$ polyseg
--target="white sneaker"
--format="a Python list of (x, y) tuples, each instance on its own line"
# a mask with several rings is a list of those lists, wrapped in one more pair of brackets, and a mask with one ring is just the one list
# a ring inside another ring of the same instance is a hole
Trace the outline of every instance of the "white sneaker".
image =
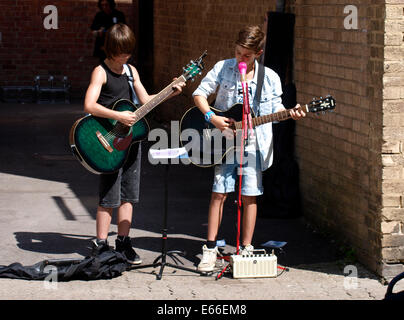
[(210, 249), (205, 245), (204, 244), (202, 248), (203, 252), (203, 255), (201, 260), (198, 266), (198, 270), (200, 271), (207, 272), (213, 271), (215, 267), (218, 251), (217, 247)]
[(240, 255), (252, 255), (254, 252), (254, 247), (250, 244), (243, 247), (241, 245), (240, 250)]

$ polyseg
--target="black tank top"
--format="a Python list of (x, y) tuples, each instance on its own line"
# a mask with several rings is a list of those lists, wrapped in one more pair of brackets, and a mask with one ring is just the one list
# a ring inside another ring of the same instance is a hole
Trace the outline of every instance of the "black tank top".
[(114, 73), (103, 61), (101, 65), (103, 67), (106, 73), (106, 83), (102, 86), (99, 98), (98, 98), (97, 102), (103, 106), (110, 108), (117, 100), (122, 99), (126, 99), (131, 100), (130, 87), (128, 81), (127, 74), (120, 74)]

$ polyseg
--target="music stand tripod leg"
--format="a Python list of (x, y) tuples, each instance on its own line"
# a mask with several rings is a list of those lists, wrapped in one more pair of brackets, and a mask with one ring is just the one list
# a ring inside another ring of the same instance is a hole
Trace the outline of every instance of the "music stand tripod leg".
[[(163, 273), (165, 267), (168, 266), (174, 268), (183, 270), (195, 273), (202, 275), (208, 275), (207, 273), (203, 272), (193, 269), (166, 262), (166, 257), (168, 256), (172, 258), (176, 263), (176, 260), (180, 261), (177, 257), (173, 258), (175, 254), (179, 254), (185, 256), (184, 252), (177, 250), (167, 251), (168, 229), (167, 230), (168, 210), (168, 181), (169, 165), (168, 161), (165, 165), (164, 188), (165, 188), (164, 205), (163, 225), (162, 234), (162, 247), (161, 254), (156, 258), (152, 264), (131, 267), (130, 269), (138, 269), (150, 267), (154, 268), (160, 266), (160, 270), (156, 277), (157, 280), (161, 280)], [(161, 262), (157, 262), (157, 261), (161, 259)]]

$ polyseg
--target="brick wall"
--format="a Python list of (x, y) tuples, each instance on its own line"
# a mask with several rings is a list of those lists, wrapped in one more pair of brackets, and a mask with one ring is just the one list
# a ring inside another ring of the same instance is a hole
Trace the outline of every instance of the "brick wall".
[[(353, 247), (359, 260), (372, 270), (389, 277), (403, 270), (404, 254), (404, 213), (403, 204), (404, 186), (403, 133), (404, 93), (403, 0), (389, 0), (385, 2), (366, 0), (353, 0), (348, 3), (358, 8), (358, 29), (345, 29), (344, 22), (349, 13), (344, 13), (345, 4), (329, 4), (316, 0), (287, 1), (287, 12), (296, 13), (294, 75), (299, 103), (308, 102), (313, 97), (331, 94), (337, 99), (336, 113), (317, 116), (311, 115), (296, 124), (296, 153), (299, 163), (304, 215), (334, 237), (347, 242)], [(87, 86), (92, 68), (98, 62), (92, 56), (93, 40), (88, 28), (96, 11), (96, 1), (76, 1), (60, 0), (54, 3), (44, 0), (1, 0), (0, 5), (0, 84), (30, 84), (36, 74), (67, 75), (72, 82), (74, 92), (80, 97)], [(205, 59), (206, 73), (216, 61), (234, 56), (234, 43), (238, 30), (247, 24), (262, 24), (265, 12), (275, 10), (275, 0), (236, 0), (232, 1), (214, 0), (154, 0), (154, 38), (153, 91), (160, 90), (181, 74), (183, 66), (207, 49), (209, 54)], [(178, 120), (186, 109), (193, 105), (191, 95), (200, 81), (199, 77), (195, 82), (189, 82), (183, 93), (153, 110), (160, 121)], [(129, 24), (137, 34), (136, 21), (138, 4), (136, 0), (117, 0), (118, 8), (126, 13)], [(59, 21), (58, 30), (45, 30), (43, 8), (49, 4), (57, 5)]]
[[(2, 35), (0, 46), (0, 85), (31, 85), (35, 75), (67, 75), (72, 83), (72, 91), (77, 97), (81, 97), (89, 81), (91, 72), (98, 60), (92, 57), (94, 39), (89, 29), (93, 18), (98, 9), (96, 0), (86, 1), (60, 0), (56, 1), (46, 0), (1, 0), (0, 5), (0, 31)], [(55, 5), (58, 12), (58, 29), (44, 29), (44, 18), (49, 15), (43, 11), (46, 5)], [(125, 13), (129, 26), (133, 25), (133, 11), (132, 0), (117, 0), (117, 8)]]
[[(332, 114), (310, 115), (296, 125), (296, 153), (299, 162), (302, 198), (305, 218), (311, 221), (333, 237), (353, 247), (357, 258), (370, 269), (388, 278), (403, 270), (403, 221), (404, 161), (402, 157), (404, 136), (400, 131), (403, 108), (403, 0), (387, 0), (387, 4), (368, 0), (354, 0), (344, 4), (326, 3), (315, 0), (298, 0), (286, 2), (287, 11), (296, 14), (294, 78), (300, 103), (306, 103), (314, 97), (333, 95), (337, 102), (336, 112)], [(233, 56), (234, 40), (239, 29), (246, 24), (261, 24), (266, 11), (275, 10), (275, 1), (187, 1), (156, 0), (154, 11), (155, 45), (154, 82), (157, 89), (163, 87), (179, 74), (182, 66), (207, 48), (209, 56), (205, 60), (206, 69), (210, 69), (216, 61)], [(191, 95), (198, 84), (198, 80), (187, 84), (184, 94), (169, 101), (158, 110), (161, 119), (175, 120), (180, 118), (183, 112), (193, 104)], [(347, 5), (353, 5), (357, 10), (357, 28), (349, 29), (353, 12), (344, 10)]]
[(397, 263), (404, 263), (404, 211), (403, 206), (404, 184), (404, 161), (403, 156), (404, 126), (404, 75), (404, 0), (388, 0), (386, 6), (386, 22), (384, 28), (384, 49), (383, 102), (383, 124), (382, 171), (383, 175), (382, 190), (382, 215), (381, 228), (382, 238), (381, 242), (383, 265), (386, 272), (395, 273), (401, 269)]
[[(275, 10), (275, 0), (268, 1), (262, 0), (252, 0), (248, 1), (242, 0), (229, 1), (221, 0), (206, 0), (202, 1), (190, 0), (186, 1), (166, 0), (154, 0), (154, 23), (155, 33), (154, 50), (155, 54), (154, 73), (154, 81), (156, 90), (160, 89), (171, 82), (173, 77), (181, 75), (182, 67), (192, 59), (197, 59), (206, 48), (208, 55), (205, 59), (206, 71), (210, 70), (219, 59), (233, 58), (234, 54), (234, 45), (239, 29), (248, 24), (257, 24), (262, 25), (267, 11)], [(194, 82), (188, 82), (184, 94), (168, 101), (165, 106), (159, 106), (157, 117), (163, 119), (180, 119), (184, 111), (193, 105), (192, 93), (200, 82), (201, 76)]]
[[(337, 100), (336, 113), (312, 117), (297, 124), (297, 151), (301, 172), (301, 189), (304, 202), (305, 216), (353, 247), (359, 260), (373, 270), (387, 277), (403, 269), (403, 265), (391, 266), (385, 262), (403, 262), (402, 211), (395, 211), (401, 209), (401, 197), (404, 185), (399, 182), (403, 175), (401, 148), (401, 137), (397, 129), (400, 125), (399, 115), (402, 105), (403, 54), (402, 47), (403, 1), (397, 0), (386, 8), (384, 3), (371, 1), (350, 1), (358, 10), (358, 29), (346, 29), (343, 22), (350, 12), (344, 13), (345, 5), (332, 4), (328, 5), (309, 0), (295, 2), (291, 9), (296, 14), (295, 61), (295, 77), (299, 101), (307, 101), (313, 96), (332, 94)], [(384, 72), (390, 62), (391, 71)], [(384, 24), (385, 14), (388, 18)], [(384, 153), (382, 162), (382, 147)]]

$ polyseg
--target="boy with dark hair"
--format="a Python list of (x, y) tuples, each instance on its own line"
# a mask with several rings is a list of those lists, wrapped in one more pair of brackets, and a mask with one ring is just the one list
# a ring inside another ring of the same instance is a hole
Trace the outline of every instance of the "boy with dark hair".
[[(124, 68), (135, 47), (135, 38), (133, 32), (126, 24), (115, 24), (106, 33), (105, 49), (107, 58), (93, 70), (90, 83), (85, 96), (84, 111), (98, 117), (114, 119), (127, 126), (132, 126), (137, 120), (134, 112), (128, 111), (121, 112), (110, 109), (114, 102), (120, 99), (137, 100), (143, 105), (155, 96), (149, 95), (143, 86), (136, 68), (131, 65), (127, 65), (131, 71), (133, 78), (133, 85), (136, 97), (131, 97), (131, 91)], [(93, 255), (97, 255), (104, 251), (109, 249), (107, 238), (114, 208), (117, 209), (118, 236), (116, 240), (116, 251), (122, 252), (130, 263), (137, 264), (143, 262), (132, 247), (129, 235), (132, 219), (133, 204), (139, 201), (140, 164), (141, 160), (141, 142), (131, 147), (127, 161), (117, 173), (111, 174), (104, 174), (100, 175), (99, 194), (99, 204), (97, 209), (96, 224), (97, 239), (93, 243)], [(174, 91), (171, 97), (180, 93), (185, 83), (180, 83), (174, 87)]]

